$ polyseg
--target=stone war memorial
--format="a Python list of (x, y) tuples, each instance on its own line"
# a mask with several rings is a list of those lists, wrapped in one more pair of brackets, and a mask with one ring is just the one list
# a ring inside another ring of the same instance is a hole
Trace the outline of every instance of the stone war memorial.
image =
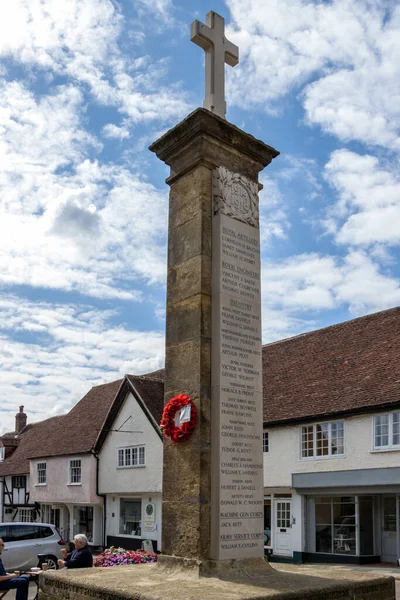
[(165, 404), (174, 418), (173, 426), (166, 417), (163, 466), (162, 553), (155, 564), (49, 572), (41, 576), (41, 600), (65, 599), (212, 600), (276, 599), (394, 600), (394, 579), (355, 572), (287, 565), (273, 568), (264, 557), (263, 498), (261, 324), (259, 192), (258, 174), (280, 153), (226, 121), (224, 78), (225, 63), (233, 67), (239, 62), (239, 49), (225, 37), (223, 18), (210, 10), (204, 24), (195, 20), (191, 26), (191, 40), (205, 51), (206, 78), (204, 107), (196, 110), (152, 145), (149, 149), (171, 168), (167, 182), (170, 187), (169, 215), (165, 376)]

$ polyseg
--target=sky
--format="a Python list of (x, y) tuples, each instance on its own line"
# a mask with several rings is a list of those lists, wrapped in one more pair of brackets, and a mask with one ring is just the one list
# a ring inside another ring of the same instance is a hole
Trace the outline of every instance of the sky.
[(240, 47), (240, 63), (234, 68), (226, 66), (227, 119), (282, 153), (260, 174), (264, 190), (260, 193), (262, 265), (263, 343), (271, 342), (400, 304), (400, 34), (400, 4), (395, 0), (214, 0), (212, 4), (201, 0), (16, 0), (0, 4), (0, 433), (14, 429), (14, 415), (23, 404), (30, 423), (68, 410), (94, 385), (118, 379), (126, 373), (140, 374), (161, 368), (164, 361), (166, 258), (168, 198), (167, 168), (147, 147), (204, 101), (204, 51), (189, 40), (190, 23), (212, 10), (225, 17), (227, 38)]

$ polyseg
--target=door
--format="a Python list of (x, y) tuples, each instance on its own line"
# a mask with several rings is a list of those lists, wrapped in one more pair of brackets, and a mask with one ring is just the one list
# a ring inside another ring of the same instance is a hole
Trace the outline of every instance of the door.
[(382, 562), (395, 563), (397, 560), (397, 529), (396, 525), (397, 521), (396, 508), (396, 496), (386, 496), (382, 498), (382, 549), (381, 560)]
[(292, 556), (292, 541), (291, 518), (291, 501), (286, 499), (284, 500), (275, 500), (275, 531), (274, 550), (274, 554), (285, 556)]

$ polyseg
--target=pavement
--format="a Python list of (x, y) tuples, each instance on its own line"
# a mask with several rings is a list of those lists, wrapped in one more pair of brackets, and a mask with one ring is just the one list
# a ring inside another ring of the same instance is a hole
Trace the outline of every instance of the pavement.
[[(376, 575), (382, 574), (383, 575), (389, 575), (394, 577), (396, 581), (396, 600), (400, 600), (400, 567), (395, 564), (389, 563), (381, 563), (369, 565), (358, 565), (328, 564), (321, 564), (307, 563), (301, 566), (304, 571), (310, 570), (315, 570), (319, 568), (328, 569), (332, 569), (332, 571), (338, 570), (342, 571), (347, 570), (358, 573), (368, 573)], [(271, 563), (273, 567), (279, 569), (280, 563)]]

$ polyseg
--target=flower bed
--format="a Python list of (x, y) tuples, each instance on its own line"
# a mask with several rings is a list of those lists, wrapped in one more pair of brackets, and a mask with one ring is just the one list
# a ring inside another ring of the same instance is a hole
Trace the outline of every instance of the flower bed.
[(122, 548), (111, 547), (94, 558), (93, 563), (95, 567), (111, 567), (121, 565), (137, 564), (153, 562), (157, 562), (157, 554), (153, 552), (147, 552), (140, 550), (126, 550)]

